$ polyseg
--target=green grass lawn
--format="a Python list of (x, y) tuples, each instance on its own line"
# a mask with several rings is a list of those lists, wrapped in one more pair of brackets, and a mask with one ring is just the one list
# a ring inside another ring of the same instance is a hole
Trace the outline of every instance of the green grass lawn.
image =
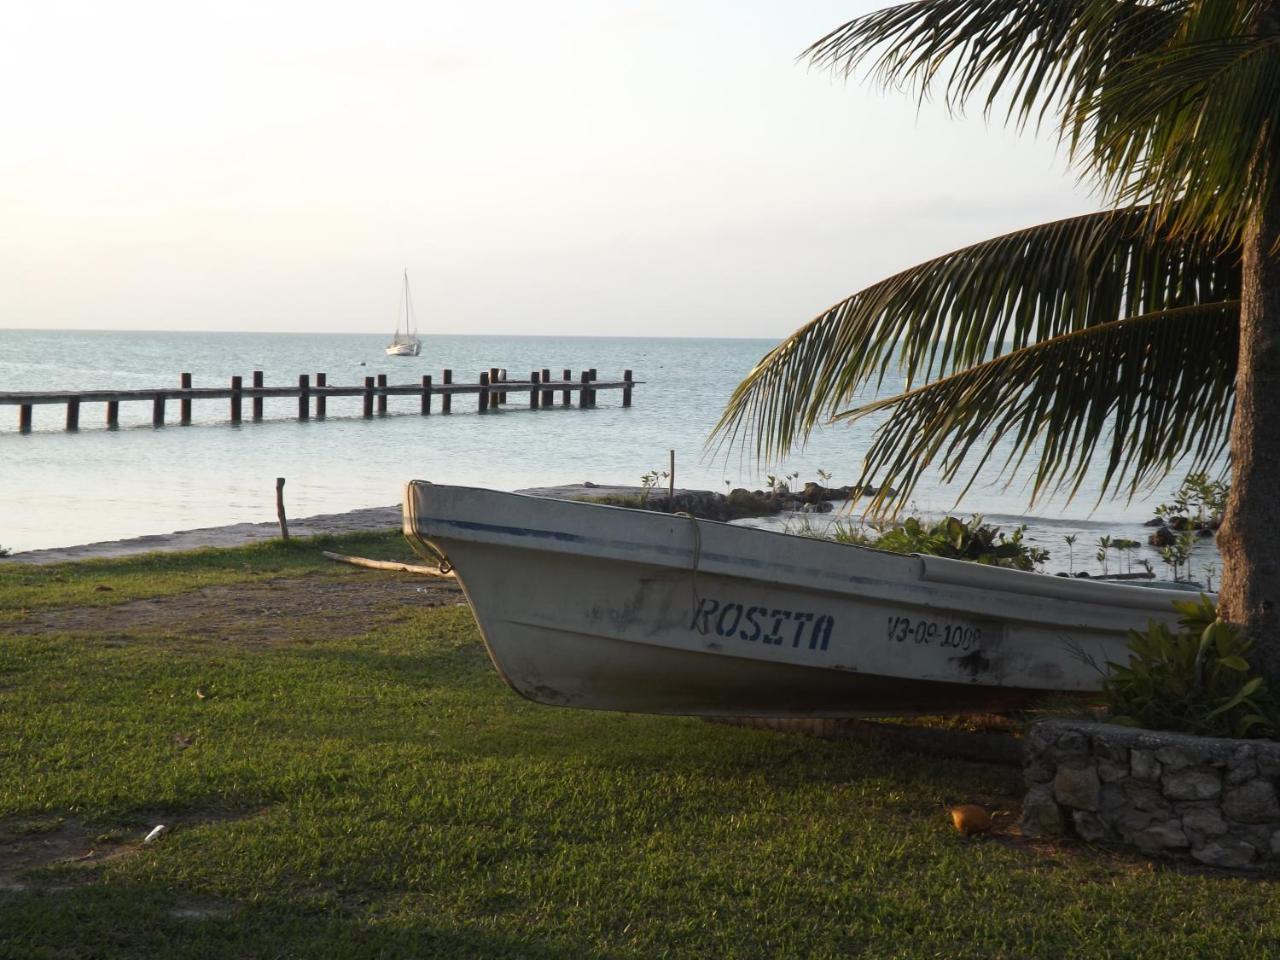
[[(944, 814), (947, 804), (974, 800), (1016, 811), (1020, 772), (681, 719), (568, 711), (525, 703), (495, 677), (466, 606), (417, 602), (413, 582), (404, 577), (403, 601), (375, 624), (312, 638), (306, 617), (291, 616), (274, 643), (244, 643), (171, 624), (137, 632), (23, 632), (26, 613), (70, 604), (106, 607), (218, 585), (246, 589), (274, 576), (305, 590), (333, 584), (372, 590), (390, 575), (329, 565), (311, 543), (36, 569), (0, 565), (0, 743), (0, 957), (139, 957), (1262, 957), (1280, 950), (1279, 887), (1268, 881), (1150, 866), (1135, 857), (1074, 844), (1032, 844), (1007, 835), (971, 840), (954, 833)], [(389, 535), (327, 543), (345, 552), (408, 558), (402, 542)], [(153, 844), (140, 840), (158, 822), (172, 827)]]

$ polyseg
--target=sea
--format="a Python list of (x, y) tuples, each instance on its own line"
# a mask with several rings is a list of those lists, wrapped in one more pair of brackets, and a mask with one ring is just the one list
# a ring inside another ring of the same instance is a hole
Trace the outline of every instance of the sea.
[[(629, 368), (637, 380), (632, 407), (624, 408), (618, 391), (601, 391), (597, 407), (529, 410), (527, 395), (511, 394), (508, 405), (480, 416), (474, 396), (455, 396), (452, 415), (420, 416), (417, 397), (390, 397), (388, 417), (362, 418), (360, 397), (329, 398), (326, 420), (298, 421), (296, 398), (266, 399), (264, 421), (256, 422), (229, 423), (227, 400), (194, 401), (192, 425), (179, 426), (176, 400), (169, 402), (167, 426), (153, 427), (149, 402), (121, 403), (118, 430), (105, 429), (105, 404), (83, 404), (78, 433), (65, 432), (63, 405), (35, 406), (33, 432), (19, 434), (17, 407), (0, 407), (0, 546), (15, 552), (275, 518), (275, 478), (284, 476), (287, 511), (294, 518), (397, 503), (409, 479), (509, 489), (588, 482), (638, 485), (644, 475), (667, 470), (674, 449), (678, 487), (720, 490), (765, 487), (770, 476), (801, 485), (828, 472), (831, 487), (855, 482), (875, 424), (826, 426), (782, 462), (757, 464), (751, 450), (708, 446), (708, 438), (734, 388), (776, 342), (753, 339), (622, 337), (425, 336), (418, 358), (387, 358), (383, 335), (179, 332), (119, 332), (0, 330), (0, 391), (176, 388), (181, 372), (191, 372), (194, 386), (226, 386), (232, 376), (263, 370), (267, 386), (295, 385), (299, 374), (325, 372), (331, 385), (356, 384), (382, 373), (393, 383), (414, 383), (450, 367), (456, 382), (475, 382), (480, 372), (500, 366), (514, 379), (541, 369), (596, 369), (601, 379), (618, 379)], [(1006, 530), (1026, 524), (1026, 538), (1051, 554), (1045, 570), (1101, 570), (1096, 541), (1105, 535), (1146, 541), (1145, 521), (1178, 484), (1177, 474), (1139, 500), (1098, 498), (1099, 474), (1072, 501), (1059, 497), (1032, 504), (1026, 477), (1000, 478), (992, 471), (957, 502), (961, 487), (928, 475), (915, 492), (910, 511), (924, 517), (979, 514)], [(759, 525), (808, 533), (834, 519), (783, 514)], [(1217, 558), (1210, 540), (1198, 545), (1190, 570), (1197, 579), (1214, 579)], [(1110, 573), (1145, 556), (1160, 574), (1168, 573), (1154, 549), (1144, 548), (1125, 558), (1109, 555)], [(890, 374), (880, 393), (897, 392), (902, 383)], [(855, 524), (859, 516), (845, 511), (833, 518)]]

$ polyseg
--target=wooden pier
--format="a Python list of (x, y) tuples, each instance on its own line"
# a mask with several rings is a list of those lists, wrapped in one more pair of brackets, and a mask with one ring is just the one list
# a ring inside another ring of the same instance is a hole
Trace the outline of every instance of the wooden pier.
[(631, 406), (633, 389), (638, 383), (628, 369), (620, 380), (599, 381), (596, 369), (584, 370), (575, 378), (571, 369), (564, 369), (558, 381), (547, 368), (530, 372), (528, 379), (509, 379), (505, 369), (493, 368), (480, 373), (476, 383), (455, 383), (452, 369), (443, 369), (438, 383), (428, 374), (417, 383), (389, 384), (385, 374), (365, 377), (363, 383), (347, 386), (329, 385), (326, 373), (300, 374), (295, 385), (267, 387), (262, 370), (253, 372), (250, 386), (244, 385), (242, 376), (232, 376), (227, 387), (194, 387), (191, 373), (181, 373), (177, 388), (68, 391), (22, 391), (0, 392), (0, 405), (18, 406), (18, 430), (25, 434), (33, 429), (33, 409), (41, 405), (64, 405), (66, 431), (79, 430), (82, 404), (105, 403), (105, 424), (108, 429), (118, 428), (120, 403), (139, 402), (151, 404), (153, 427), (166, 426), (167, 402), (177, 400), (179, 425), (191, 425), (193, 401), (227, 400), (230, 423), (242, 423), (244, 397), (250, 398), (252, 421), (264, 420), (264, 398), (297, 398), (297, 420), (325, 419), (328, 413), (327, 402), (330, 397), (361, 397), (363, 417), (387, 415), (389, 396), (419, 396), (418, 413), (429, 416), (438, 397), (440, 414), (451, 414), (455, 395), (475, 394), (480, 414), (508, 405), (508, 394), (528, 394), (528, 407), (533, 410), (554, 408), (558, 394), (561, 407), (572, 407), (575, 393), (578, 408), (595, 408), (598, 390), (621, 390), (623, 407)]

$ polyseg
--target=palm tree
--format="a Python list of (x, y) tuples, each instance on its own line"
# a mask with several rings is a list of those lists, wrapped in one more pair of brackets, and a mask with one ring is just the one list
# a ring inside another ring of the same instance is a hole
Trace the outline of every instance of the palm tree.
[[(1035, 226), (937, 257), (864, 289), (823, 311), (762, 359), (732, 396), (715, 434), (722, 442), (750, 442), (763, 460), (783, 454), (823, 421), (883, 416), (863, 465), (862, 482), (880, 481), (873, 512), (904, 504), (926, 467), (967, 488), (980, 468), (994, 466), (1007, 478), (1025, 464), (1033, 471), (1032, 501), (1050, 492), (1078, 493), (1092, 462), (1105, 465), (1102, 495), (1133, 495), (1178, 467), (1211, 469), (1228, 450), (1234, 485), (1219, 540), (1224, 563), (1220, 611), (1254, 637), (1259, 667), (1280, 688), (1280, 123), (1280, 0), (914, 0), (851, 20), (805, 51), (811, 63), (846, 77), (862, 71), (884, 86), (942, 98), (953, 111), (976, 105), (1016, 126), (1050, 126), (1107, 200), (1102, 212)], [(905, 392), (863, 404), (858, 398), (896, 363), (905, 371)]]

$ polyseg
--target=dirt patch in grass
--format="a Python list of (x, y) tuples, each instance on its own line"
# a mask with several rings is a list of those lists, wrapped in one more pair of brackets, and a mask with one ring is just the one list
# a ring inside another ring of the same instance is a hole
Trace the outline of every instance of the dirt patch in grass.
[(154, 842), (161, 843), (174, 831), (199, 825), (237, 820), (256, 815), (261, 811), (190, 811), (180, 815), (153, 814), (144, 821), (151, 826), (131, 824), (88, 824), (73, 818), (55, 817), (16, 819), (0, 824), (0, 892), (20, 892), (35, 886), (48, 889), (51, 878), (42, 872), (53, 869), (60, 871), (53, 882), (57, 889), (70, 883), (91, 881), (101, 865), (137, 852), (144, 847), (144, 839), (154, 827), (163, 824), (165, 829)]
[(402, 618), (413, 608), (436, 607), (465, 602), (457, 581), (390, 572), (359, 572), (338, 576), (312, 575), (206, 587), (185, 593), (130, 601), (112, 606), (70, 607), (37, 611), (7, 625), (9, 632), (27, 634), (84, 633), (120, 637), (135, 637), (141, 635), (178, 636), (248, 645), (274, 645), (289, 642), (327, 640), (357, 635)]

